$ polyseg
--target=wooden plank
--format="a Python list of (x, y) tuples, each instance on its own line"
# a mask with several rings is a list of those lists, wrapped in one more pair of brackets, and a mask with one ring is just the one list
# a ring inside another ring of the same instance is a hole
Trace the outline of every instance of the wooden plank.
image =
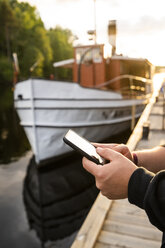
[(101, 242), (96, 242), (95, 246), (93, 247), (96, 248), (125, 248), (122, 246), (123, 247), (119, 246), (121, 247), (117, 246), (112, 246), (114, 245), (109, 246), (109, 244), (99, 243)]
[(111, 246), (112, 245), (117, 247), (132, 248), (140, 248), (138, 247), (147, 248), (156, 248), (160, 247), (161, 242), (151, 240), (153, 241), (151, 241), (146, 239), (143, 239), (135, 237), (124, 235), (113, 233), (108, 232), (104, 231), (101, 231), (101, 233), (99, 236), (98, 241), (101, 243), (108, 244), (110, 248)]
[(131, 203), (123, 204), (119, 204), (115, 202), (117, 201), (114, 201), (113, 206), (111, 210), (112, 214), (115, 210), (115, 212), (127, 214), (136, 216), (139, 217), (137, 216), (142, 216), (146, 217), (146, 215), (145, 211), (135, 206), (130, 204)]
[(127, 214), (131, 216), (133, 215), (137, 217), (138, 219), (139, 215), (141, 217), (146, 217), (146, 215), (145, 211), (141, 211), (141, 209), (135, 208), (129, 208), (129, 207), (127, 208), (123, 206), (119, 208), (119, 207), (116, 208), (111, 210), (112, 215), (115, 211), (116, 212), (122, 214)]
[(103, 230), (109, 232), (113, 232), (136, 237), (153, 240), (158, 241), (160, 241), (162, 237), (162, 233), (155, 228), (151, 227), (144, 227), (134, 224), (135, 225), (131, 224), (123, 223), (110, 220), (111, 221), (108, 221), (106, 220), (102, 229)]
[(151, 224), (148, 219), (148, 218), (140, 216), (139, 217), (132, 215), (131, 216), (127, 214), (120, 213), (114, 212), (109, 212), (108, 217), (107, 215), (107, 220), (111, 220), (116, 221), (121, 223), (134, 224), (142, 226), (149, 226), (150, 228)]
[(108, 199), (101, 194), (99, 194), (94, 204), (85, 221), (77, 235), (75, 240), (71, 247), (72, 248), (82, 248), (80, 247), (87, 248), (91, 248), (93, 247), (97, 237), (103, 224), (105, 218), (107, 213), (110, 208), (112, 204), (112, 201)]

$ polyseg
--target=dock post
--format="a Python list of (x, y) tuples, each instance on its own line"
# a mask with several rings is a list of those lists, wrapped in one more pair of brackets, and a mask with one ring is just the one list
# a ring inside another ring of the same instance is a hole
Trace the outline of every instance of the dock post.
[(150, 123), (151, 122), (147, 121), (143, 124), (143, 126), (142, 139), (146, 139), (147, 140), (149, 135), (150, 127)]

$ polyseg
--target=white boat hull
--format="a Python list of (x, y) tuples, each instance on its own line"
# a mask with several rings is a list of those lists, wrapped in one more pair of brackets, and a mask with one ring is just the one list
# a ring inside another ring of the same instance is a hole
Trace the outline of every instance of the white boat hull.
[(23, 126), (30, 143), (37, 162), (39, 164), (45, 160), (55, 157), (60, 156), (72, 151), (63, 141), (63, 137), (70, 128), (75, 130), (81, 135), (94, 142), (98, 142), (123, 131), (129, 127), (132, 116), (132, 106), (136, 104), (136, 112), (135, 117), (138, 118), (141, 114), (145, 106), (146, 100), (126, 100), (122, 99), (121, 95), (117, 93), (94, 89), (84, 88), (75, 83), (60, 82), (32, 79), (25, 81), (17, 84), (14, 93), (15, 107), (18, 113), (21, 122), (19, 123)]

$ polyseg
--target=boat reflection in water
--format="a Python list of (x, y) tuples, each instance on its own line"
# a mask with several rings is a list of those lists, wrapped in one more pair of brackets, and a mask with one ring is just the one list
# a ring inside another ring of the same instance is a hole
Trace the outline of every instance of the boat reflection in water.
[(83, 169), (81, 161), (83, 159), (78, 155), (74, 155), (65, 159), (61, 159), (55, 163), (50, 163), (42, 167), (38, 170), (35, 163), (34, 157), (32, 158), (28, 167), (28, 171), (25, 179), (24, 188), (24, 201), (30, 228), (35, 229), (39, 238), (43, 241), (62, 239), (70, 235), (79, 229), (83, 222), (98, 193), (98, 189), (96, 188), (94, 178)]

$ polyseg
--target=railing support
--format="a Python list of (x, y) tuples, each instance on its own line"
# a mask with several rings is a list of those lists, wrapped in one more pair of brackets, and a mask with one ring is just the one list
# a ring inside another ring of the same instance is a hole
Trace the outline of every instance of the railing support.
[(132, 105), (132, 113), (131, 126), (131, 131), (134, 129), (135, 125), (135, 121), (136, 109), (136, 105)]

